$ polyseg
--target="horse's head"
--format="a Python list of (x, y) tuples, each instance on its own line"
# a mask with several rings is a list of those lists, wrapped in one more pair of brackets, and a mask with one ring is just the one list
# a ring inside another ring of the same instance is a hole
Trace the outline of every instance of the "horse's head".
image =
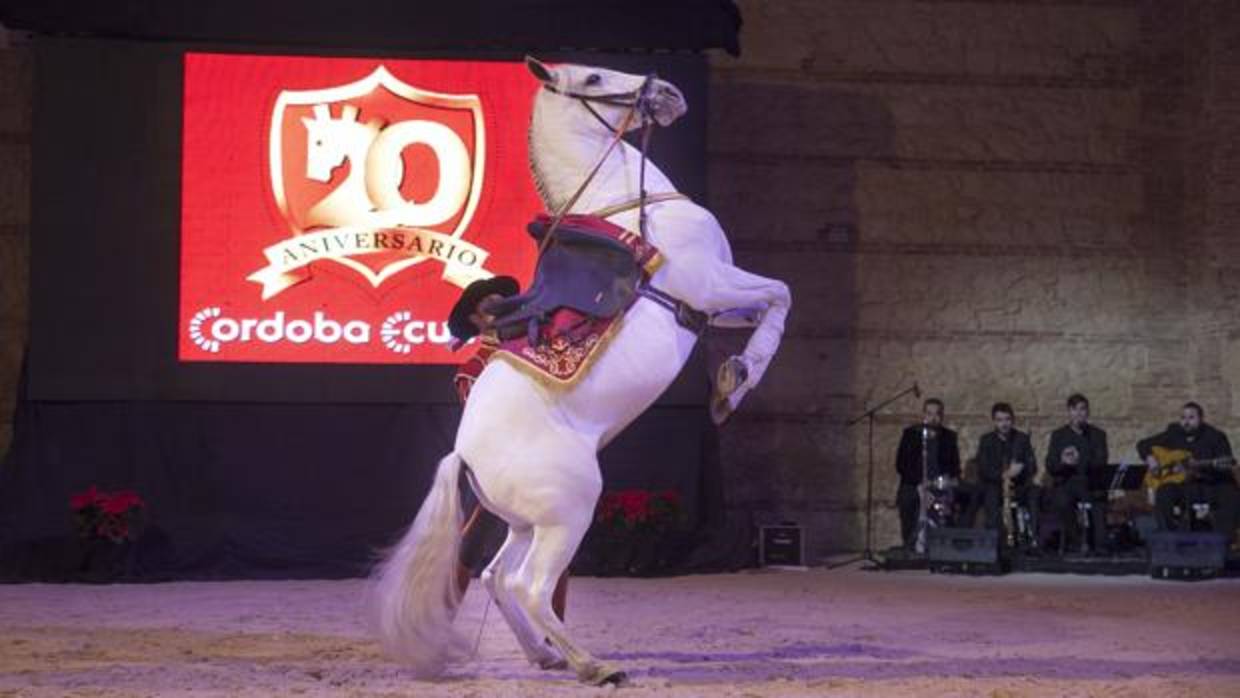
[[(581, 101), (614, 129), (619, 127), (628, 112), (636, 105), (639, 109), (639, 116), (651, 118), (661, 126), (668, 126), (688, 110), (681, 91), (670, 83), (654, 76), (635, 75), (597, 67), (569, 64), (547, 65), (527, 55), (526, 64), (531, 73), (541, 82), (546, 90), (568, 99)], [(629, 129), (640, 127), (643, 118), (633, 118)]]
[(313, 107), (314, 119), (304, 118), (300, 119), (307, 130), (306, 177), (321, 182), (329, 182), (333, 169), (343, 164), (346, 157), (352, 158), (355, 168), (359, 168), (364, 161), (368, 147), (382, 128), (382, 123), (376, 119), (361, 125), (356, 121), (359, 111), (355, 105), (347, 104), (342, 108), (340, 119), (333, 119), (327, 104), (318, 104)]

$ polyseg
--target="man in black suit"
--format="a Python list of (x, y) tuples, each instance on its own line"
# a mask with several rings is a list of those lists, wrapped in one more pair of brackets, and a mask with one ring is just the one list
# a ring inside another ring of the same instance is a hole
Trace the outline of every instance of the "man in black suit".
[(1155, 491), (1156, 522), (1161, 530), (1172, 530), (1179, 527), (1173, 512), (1177, 505), (1189, 515), (1192, 504), (1207, 503), (1214, 509), (1213, 529), (1224, 534), (1229, 542), (1233, 541), (1237, 520), (1240, 516), (1240, 494), (1233, 471), (1226, 465), (1229, 460), (1234, 463), (1232, 448), (1226, 434), (1204, 422), (1204, 410), (1197, 402), (1188, 402), (1183, 406), (1179, 423), (1170, 423), (1163, 432), (1142, 440), (1137, 445), (1138, 453), (1153, 470), (1160, 465), (1152, 453), (1153, 447), (1158, 446), (1171, 450), (1190, 451), (1192, 459), (1202, 461), (1221, 460), (1220, 467), (1202, 469), (1190, 473), (1183, 484), (1165, 483)]
[(1025, 505), (1030, 514), (1029, 523), (1031, 541), (1035, 547), (1038, 543), (1038, 511), (1040, 500), (1039, 491), (1034, 482), (1037, 467), (1035, 454), (1028, 435), (1014, 428), (1014, 411), (1009, 404), (1002, 402), (994, 404), (991, 413), (995, 429), (983, 435), (979, 442), (977, 453), (978, 474), (985, 519), (986, 528), (1003, 529), (1002, 516), (1003, 483), (1005, 479), (1012, 479), (1015, 483), (1014, 500)]
[(1058, 519), (1062, 545), (1067, 547), (1069, 538), (1076, 542), (1080, 537), (1076, 516), (1077, 502), (1091, 502), (1090, 514), (1091, 544), (1095, 553), (1103, 551), (1106, 539), (1105, 520), (1105, 498), (1091, 498), (1088, 483), (1088, 468), (1107, 465), (1108, 457), (1107, 432), (1089, 423), (1089, 400), (1078, 392), (1067, 399), (1069, 422), (1051, 433), (1045, 464), (1052, 481), (1052, 489), (1050, 495), (1051, 506)]
[(918, 487), (922, 482), (924, 468), (929, 479), (933, 480), (940, 475), (960, 479), (960, 459), (956, 432), (943, 426), (944, 404), (937, 398), (928, 398), (923, 405), (923, 416), (920, 424), (911, 425), (904, 429), (897, 452), (896, 465), (900, 478), (897, 501), (901, 522), (901, 534), (905, 548), (911, 550), (916, 542), (921, 503)]

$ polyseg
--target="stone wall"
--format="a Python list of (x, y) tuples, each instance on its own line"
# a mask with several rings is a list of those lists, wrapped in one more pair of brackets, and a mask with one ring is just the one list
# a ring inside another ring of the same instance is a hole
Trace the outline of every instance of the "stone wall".
[[(1188, 301), (1195, 332), (1195, 341), (1191, 347), (1193, 382), (1202, 400), (1217, 406), (1218, 412), (1230, 405), (1232, 418), (1240, 412), (1240, 230), (1236, 229), (1240, 223), (1240, 7), (1235, 3), (1198, 2), (1186, 18), (1188, 45), (1189, 122), (1193, 126), (1185, 142), (1186, 157), (1198, 165), (1185, 171), (1186, 210), (1196, 262), (1189, 267)], [(1234, 441), (1240, 441), (1235, 429), (1229, 434)]]
[[(862, 547), (868, 432), (848, 419), (915, 382), (944, 399), (967, 454), (988, 426), (988, 405), (1000, 399), (1014, 403), (1022, 429), (1032, 427), (1040, 451), (1048, 431), (1063, 421), (1063, 399), (1077, 389), (1092, 397), (1095, 420), (1110, 431), (1115, 457), (1132, 456), (1135, 439), (1174, 418), (1179, 404), (1192, 397), (1204, 403), (1212, 420), (1240, 442), (1240, 115), (1240, 6), (1226, 0), (742, 0), (744, 57), (712, 56), (709, 150), (711, 205), (727, 227), (742, 265), (788, 281), (796, 295), (784, 347), (763, 385), (722, 433), (727, 504), (734, 515), (762, 520), (795, 519), (808, 525), (811, 556)], [(0, 49), (0, 452), (6, 449), (27, 322), (32, 62), (27, 48)], [(876, 546), (892, 544), (897, 537), (892, 456), (900, 427), (916, 418), (918, 401), (908, 397), (880, 412), (874, 426)]]
[[(711, 202), (733, 239), (741, 264), (788, 280), (795, 295), (785, 346), (766, 383), (723, 435), (729, 507), (758, 520), (796, 519), (807, 525), (811, 555), (862, 547), (868, 449), (866, 425), (847, 426), (847, 419), (915, 382), (945, 400), (966, 457), (989, 426), (989, 405), (1001, 399), (1015, 405), (1020, 429), (1033, 428), (1037, 450), (1065, 417), (1064, 399), (1075, 390), (1090, 395), (1095, 421), (1110, 432), (1114, 459), (1135, 457), (1135, 439), (1174, 419), (1185, 399), (1202, 401), (1211, 420), (1240, 440), (1240, 337), (1237, 327), (1240, 189), (1240, 20), (1235, 4), (1213, 0), (1034, 2), (1026, 0), (784, 0), (743, 3), (742, 58), (713, 58), (710, 146)], [(917, 419), (920, 402), (910, 396), (881, 411), (874, 426), (875, 547), (896, 543), (894, 449), (901, 427)]]

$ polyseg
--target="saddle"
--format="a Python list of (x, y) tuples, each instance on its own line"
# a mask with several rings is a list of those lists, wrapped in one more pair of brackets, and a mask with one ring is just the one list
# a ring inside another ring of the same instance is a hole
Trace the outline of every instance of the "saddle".
[[(643, 274), (657, 252), (627, 230), (596, 217), (580, 215), (565, 216), (555, 231), (555, 236), (538, 260), (533, 281), (526, 292), (494, 302), (487, 310), (496, 317), (493, 324), (501, 340), (527, 335), (531, 344), (536, 344), (540, 329), (557, 309), (568, 308), (595, 319), (611, 319), (624, 312), (636, 301)], [(542, 214), (526, 227), (531, 236), (540, 243), (547, 233), (551, 223), (551, 217)]]

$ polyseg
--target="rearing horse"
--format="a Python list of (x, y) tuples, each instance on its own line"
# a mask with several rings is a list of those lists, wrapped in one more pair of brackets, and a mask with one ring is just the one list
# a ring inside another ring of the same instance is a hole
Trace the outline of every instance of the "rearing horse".
[[(666, 308), (643, 296), (628, 310), (617, 333), (585, 376), (568, 388), (544, 385), (502, 361), (491, 361), (474, 384), (457, 433), (454, 450), (440, 461), (434, 484), (409, 530), (373, 575), (372, 609), (380, 638), (388, 651), (409, 662), (420, 675), (434, 675), (462, 654), (465, 642), (452, 624), (461, 600), (453, 583), (463, 518), (457, 484), (463, 470), (482, 504), (509, 524), (508, 537), (481, 577), (529, 660), (542, 668), (571, 667), (584, 682), (621, 681), (622, 671), (597, 660), (572, 640), (552, 610), (551, 595), (591, 523), (603, 482), (596, 454), (665, 390), (686, 363), (697, 338)], [(618, 138), (618, 131), (652, 119), (665, 127), (687, 110), (680, 91), (666, 81), (581, 65), (549, 66), (527, 57), (528, 68), (539, 81), (529, 133), (530, 166), (546, 210), (559, 212), (572, 200), (569, 212), (601, 214), (634, 232), (639, 230), (642, 153)], [(736, 268), (723, 230), (711, 212), (683, 197), (655, 196), (676, 192), (670, 180), (647, 159), (643, 181), (654, 202), (646, 204), (644, 233), (666, 259), (650, 281), (654, 288), (710, 314), (736, 308), (759, 308), (762, 316), (742, 355), (728, 361), (727, 409), (731, 409), (762, 376), (779, 345), (791, 299), (786, 285)], [(582, 183), (596, 162), (602, 163), (583, 189)]]

